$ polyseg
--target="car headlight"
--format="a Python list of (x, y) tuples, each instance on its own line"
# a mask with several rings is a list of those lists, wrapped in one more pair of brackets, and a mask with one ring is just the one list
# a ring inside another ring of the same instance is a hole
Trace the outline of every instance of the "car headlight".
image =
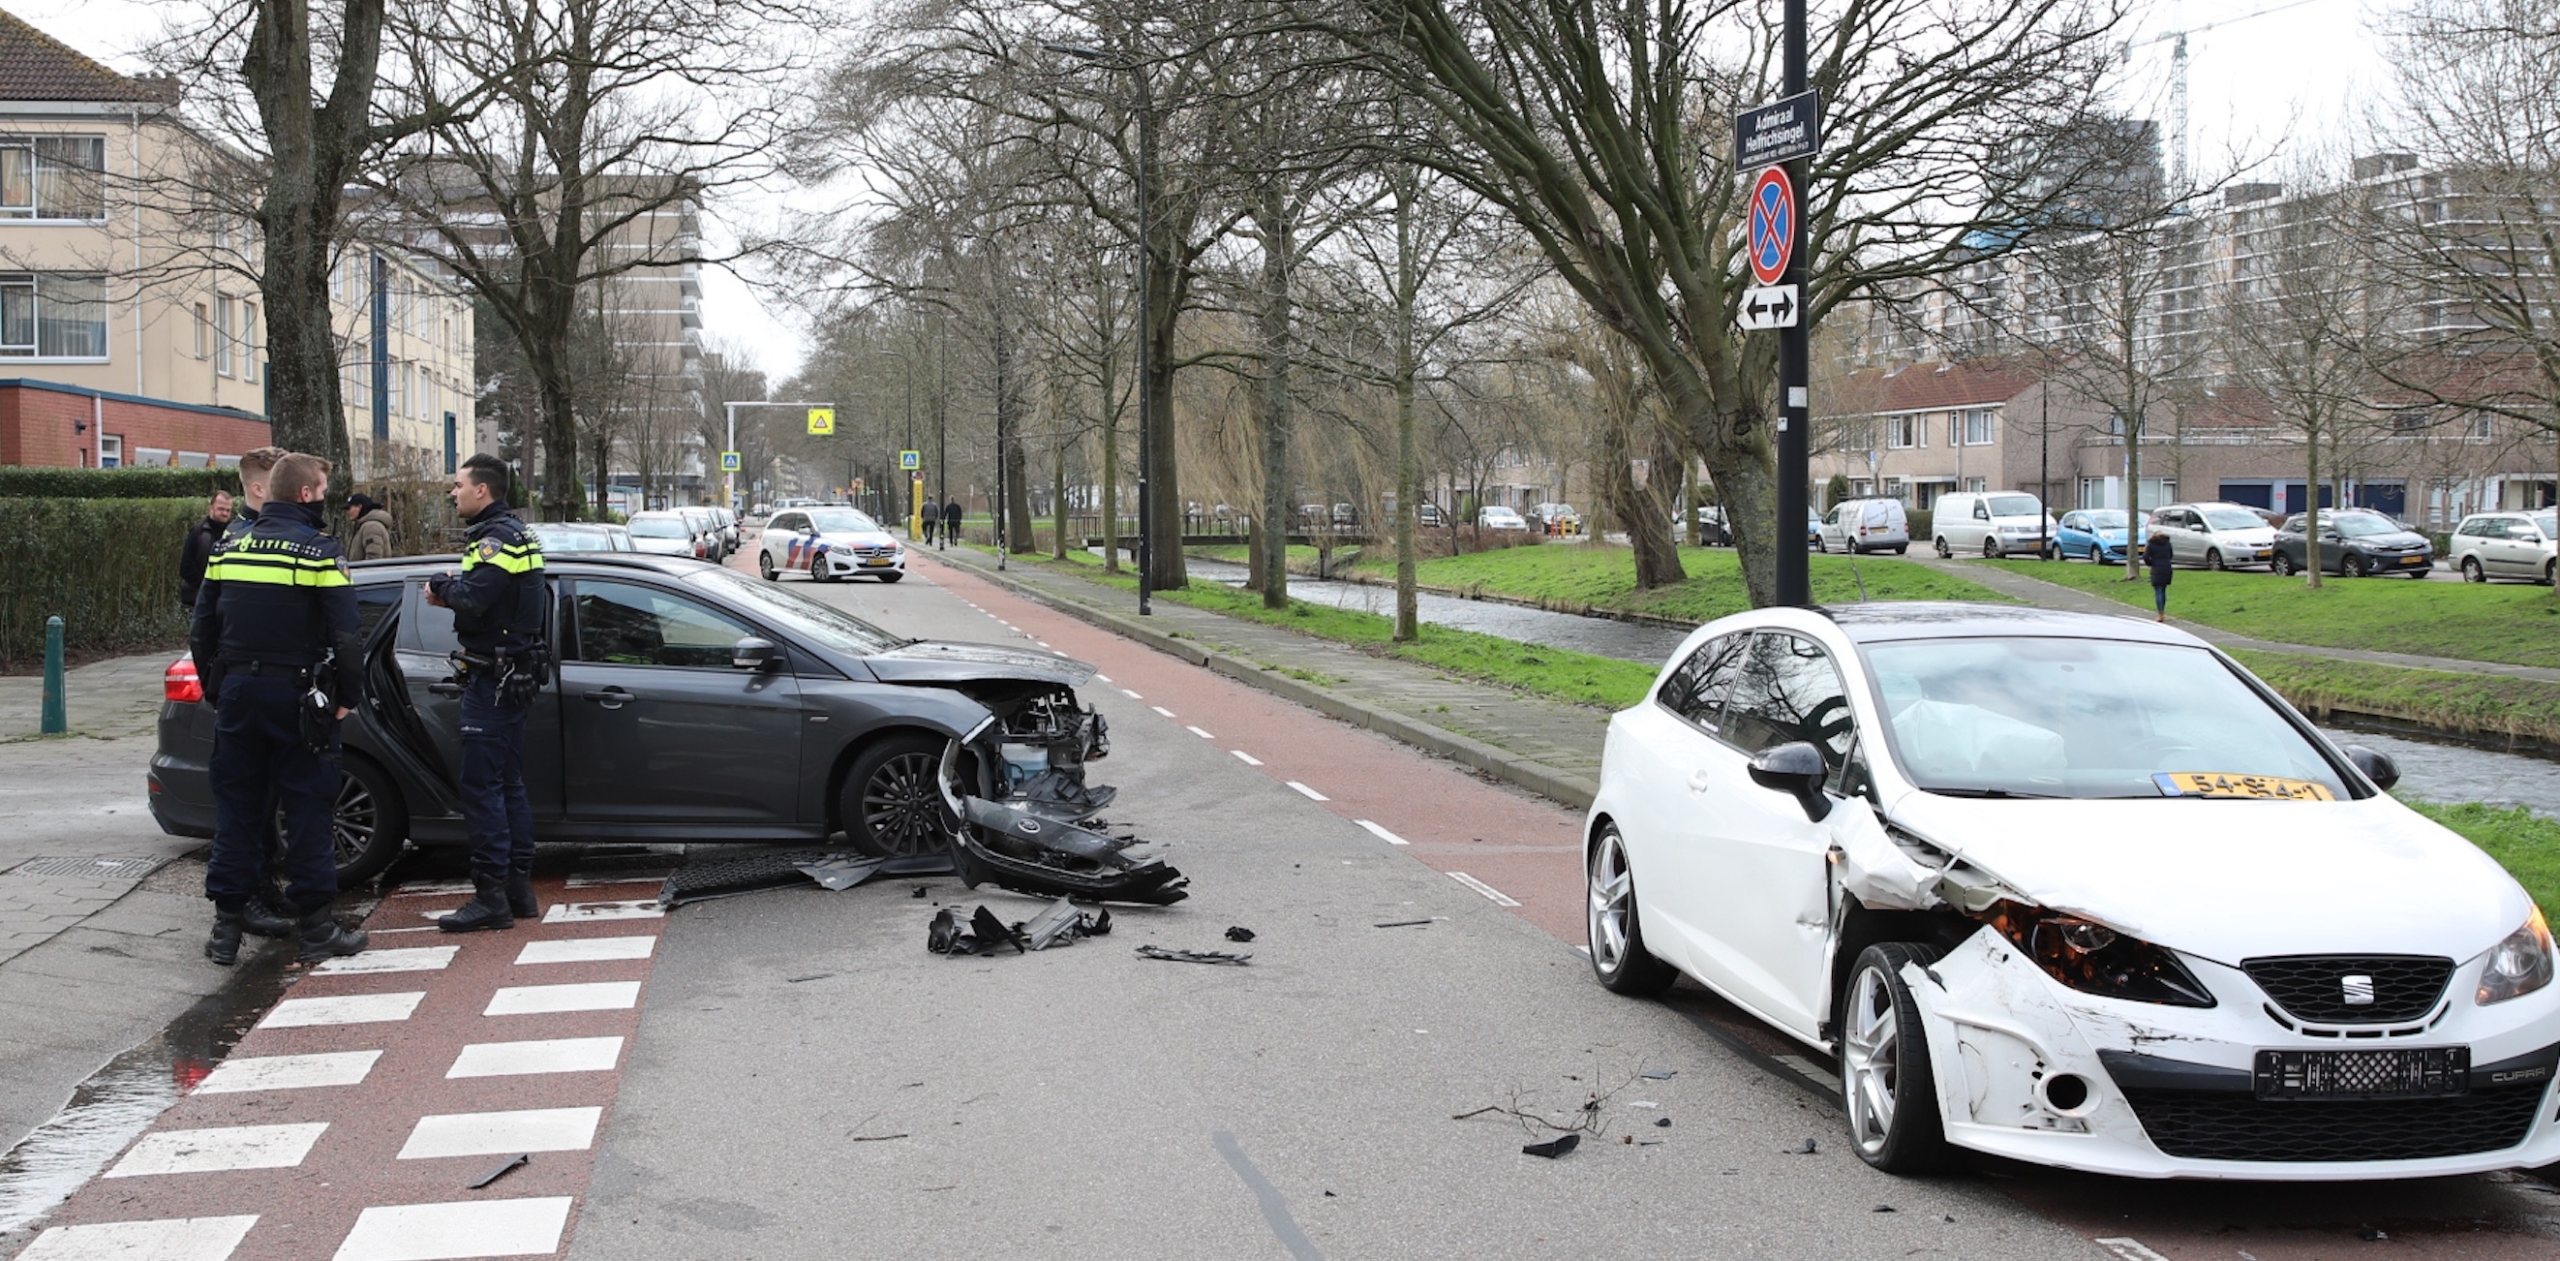
[(1995, 909), (1990, 918), (1994, 926), (2053, 979), (2079, 992), (2124, 1000), (2194, 1008), (2213, 1008), (2217, 1000), (2170, 951), (2084, 919), (2009, 903)]
[(2545, 917), (2537, 905), (2522, 926), (2490, 951), (2482, 970), (2476, 996), (2477, 1004), (2486, 1006), (2530, 994), (2550, 984), (2554, 977), (2554, 942)]

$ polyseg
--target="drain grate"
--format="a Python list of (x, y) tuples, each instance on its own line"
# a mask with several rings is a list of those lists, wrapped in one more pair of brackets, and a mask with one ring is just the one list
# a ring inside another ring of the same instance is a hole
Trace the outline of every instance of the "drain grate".
[[(695, 902), (779, 888), (812, 885), (812, 877), (794, 864), (850, 857), (846, 850), (794, 849), (724, 859), (706, 863), (690, 863), (669, 875), (658, 896), (659, 906), (669, 908)], [(948, 853), (894, 859), (882, 865), (877, 874), (887, 876), (947, 874), (954, 869)]]
[(141, 880), (163, 865), (163, 859), (149, 858), (39, 857), (28, 861), (11, 870), (10, 875), (83, 877), (105, 880)]

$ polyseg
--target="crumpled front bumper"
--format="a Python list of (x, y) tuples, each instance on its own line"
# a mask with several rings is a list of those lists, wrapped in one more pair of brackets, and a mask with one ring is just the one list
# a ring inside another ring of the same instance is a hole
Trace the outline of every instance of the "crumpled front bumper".
[[(1921, 1011), (1948, 1140), (1960, 1146), (2031, 1162), (2106, 1174), (2158, 1178), (2336, 1181), (2457, 1175), (2560, 1163), (2560, 1116), (2555, 1116), (2554, 1076), (2560, 1076), (2560, 986), (2484, 1009), (2471, 1000), (2479, 962), (2460, 966), (2424, 1031), (2394, 1039), (2378, 1030), (2279, 1024), (2265, 993), (2238, 969), (2180, 956), (2218, 1000), (2210, 1010), (2103, 999), (2063, 987), (1987, 926), (1932, 965), (1908, 967), (1903, 977)], [(2340, 1102), (2259, 1100), (2252, 1071), (2259, 1050), (2349, 1050), (2457, 1045), (2471, 1048), (2470, 1092), (2459, 1097)]]

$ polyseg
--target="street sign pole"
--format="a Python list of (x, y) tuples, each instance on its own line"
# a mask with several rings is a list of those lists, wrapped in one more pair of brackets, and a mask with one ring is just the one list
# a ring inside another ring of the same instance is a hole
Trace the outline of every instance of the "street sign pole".
[[(1778, 445), (1775, 601), (1780, 606), (1810, 606), (1808, 549), (1801, 534), (1808, 509), (1809, 447), (1809, 322), (1801, 316), (1780, 331), (1780, 440)], [(1809, 158), (1800, 157), (1783, 164), (1796, 199), (1788, 228), (1794, 241), (1783, 282), (1801, 295), (1809, 291), (1805, 223), (1809, 215)], [(1806, 0), (1784, 0), (1783, 92), (1791, 98), (1807, 91)]]

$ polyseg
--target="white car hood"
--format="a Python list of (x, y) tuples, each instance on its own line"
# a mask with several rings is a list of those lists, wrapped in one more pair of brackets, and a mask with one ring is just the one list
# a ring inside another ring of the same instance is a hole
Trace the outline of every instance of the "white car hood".
[(2513, 878), (2476, 846), (2387, 797), (2327, 803), (2235, 800), (2057, 801), (1951, 798), (1913, 791), (1893, 803), (1892, 819), (2044, 907), (2085, 916), (2148, 941), (2228, 965), (2267, 954), (2408, 953), (2470, 959), (2496, 944), (2526, 920), (2530, 902)]
[(827, 531), (816, 535), (820, 540), (834, 547), (884, 547), (893, 545), (896, 541), (885, 532), (873, 531)]

